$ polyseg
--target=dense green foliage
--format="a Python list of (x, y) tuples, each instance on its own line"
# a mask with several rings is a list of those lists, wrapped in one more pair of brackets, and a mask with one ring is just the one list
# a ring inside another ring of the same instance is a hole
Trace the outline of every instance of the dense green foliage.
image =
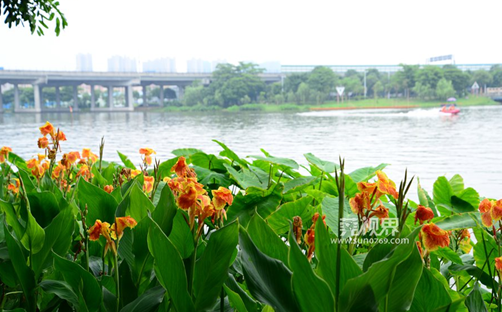
[(17, 26), (20, 24), (28, 23), (31, 33), (37, 32), (38, 35), (44, 35), (44, 29), (48, 29), (48, 23), (55, 20), (55, 32), (58, 36), (62, 28), (63, 30), (67, 25), (67, 21), (63, 14), (59, 9), (60, 1), (48, 0), (20, 0), (16, 1), (6, 0), (0, 0), (0, 18), (5, 17), (4, 22), (10, 29), (13, 25)]
[[(209, 106), (214, 105), (225, 107), (236, 105), (245, 105), (249, 103), (274, 104), (278, 105), (286, 103), (305, 104), (322, 104), (327, 101), (337, 100), (335, 86), (345, 86), (343, 100), (360, 100), (365, 97), (377, 99), (382, 98), (406, 99), (415, 98), (425, 101), (437, 100), (444, 101), (451, 96), (462, 97), (469, 95), (472, 84), (476, 82), (482, 87), (502, 87), (502, 68), (496, 64), (489, 71), (481, 70), (473, 72), (464, 72), (453, 65), (435, 66), (401, 65), (403, 69), (394, 74), (380, 72), (376, 69), (369, 69), (366, 73), (366, 91), (364, 87), (364, 73), (353, 70), (349, 70), (342, 76), (323, 66), (318, 66), (308, 73), (296, 73), (285, 75), (284, 81), (267, 85), (260, 83), (257, 79), (257, 74), (261, 71), (253, 64), (242, 63), (238, 66), (226, 64), (221, 66), (214, 72), (214, 81), (206, 87), (197, 83), (187, 89), (183, 103), (187, 106)], [(253, 69), (252, 71), (239, 70), (240, 66), (246, 66)]]
[(475, 190), (465, 186), (461, 176), (438, 177), (430, 194), (418, 184), (418, 202), (405, 198), (411, 182), (406, 176), (397, 188), (382, 171), (386, 163), (345, 173), (343, 160), (338, 164), (305, 153), (307, 165), (302, 168), (295, 160), (273, 156), (262, 149), (262, 154), (242, 158), (221, 142), (215, 141), (223, 149), (217, 156), (192, 148), (174, 150), (174, 159), (153, 162), (154, 150), (141, 148), (142, 162), (138, 167), (120, 152), (123, 164), (109, 163), (87, 150), (59, 155), (53, 152), (64, 146), (65, 135), (48, 123), (40, 130), (49, 143), (38, 142), (48, 154), (25, 162), (7, 147), (0, 149), (0, 309), (23, 311), (328, 311), (499, 311), (501, 306), (500, 270), (502, 266), (498, 220), (502, 219), (502, 201), (483, 200)]

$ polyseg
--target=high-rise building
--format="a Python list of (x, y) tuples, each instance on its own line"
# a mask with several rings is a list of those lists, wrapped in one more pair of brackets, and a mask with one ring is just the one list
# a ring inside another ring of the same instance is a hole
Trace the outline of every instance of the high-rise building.
[(209, 73), (213, 72), (216, 68), (217, 65), (223, 63), (227, 63), (226, 60), (216, 60), (211, 62), (209, 61), (198, 59), (192, 59), (187, 61), (187, 72), (190, 73)]
[(161, 72), (172, 73), (176, 72), (176, 63), (174, 58), (162, 58), (153, 60), (143, 62), (143, 72)]
[(91, 72), (93, 71), (92, 60), (92, 55), (90, 54), (77, 54), (76, 57), (76, 70), (78, 71), (87, 72)]
[(203, 62), (201, 59), (192, 59), (187, 61), (187, 72), (190, 73), (200, 73), (202, 72)]
[(136, 61), (137, 60), (126, 57), (120, 56), (114, 56), (108, 59), (108, 71), (111, 72), (137, 72), (137, 68)]

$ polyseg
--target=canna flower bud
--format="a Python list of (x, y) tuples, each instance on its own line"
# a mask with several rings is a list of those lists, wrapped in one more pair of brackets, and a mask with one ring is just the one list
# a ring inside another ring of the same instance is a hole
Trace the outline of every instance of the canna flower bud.
[(295, 216), (293, 219), (293, 231), (296, 238), (297, 243), (299, 244), (301, 243), (302, 229), (302, 220), (300, 216)]

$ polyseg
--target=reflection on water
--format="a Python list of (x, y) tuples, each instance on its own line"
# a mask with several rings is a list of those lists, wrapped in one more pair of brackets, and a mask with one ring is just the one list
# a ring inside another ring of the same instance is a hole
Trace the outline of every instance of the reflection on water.
[(1, 146), (8, 145), (23, 157), (32, 157), (37, 151), (38, 128), (47, 120), (64, 130), (68, 139), (63, 145), (64, 151), (79, 150), (83, 147), (91, 147), (96, 153), (101, 137), (105, 136), (105, 159), (118, 160), (116, 149), (128, 155), (135, 163), (139, 162), (138, 148), (150, 147), (157, 151), (157, 157), (163, 160), (172, 157), (171, 150), (184, 147), (196, 147), (210, 153), (217, 153), (222, 149), (211, 140), (216, 139), (223, 142), (242, 156), (259, 154), (262, 147), (274, 156), (289, 157), (306, 164), (302, 154), (310, 152), (323, 159), (336, 161), (339, 155), (345, 157), (348, 171), (365, 166), (386, 163), (392, 164), (386, 171), (392, 179), (398, 182), (407, 167), (410, 174), (419, 175), (422, 185), (431, 191), (434, 180), (441, 175), (451, 176), (457, 172), (464, 177), (466, 186), (472, 186), (483, 196), (502, 198), (502, 106), (463, 108), (458, 116), (439, 114), (438, 109), (329, 111), (300, 113), (235, 113), (215, 112), (193, 113), (148, 113), (144, 112), (122, 113), (95, 113), (67, 114), (49, 113), (40, 115), (22, 114), (0, 114)]

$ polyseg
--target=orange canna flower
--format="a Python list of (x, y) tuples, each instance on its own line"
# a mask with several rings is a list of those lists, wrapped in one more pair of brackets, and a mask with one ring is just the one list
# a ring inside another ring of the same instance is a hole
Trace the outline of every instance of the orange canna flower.
[(45, 136), (43, 137), (38, 139), (38, 143), (37, 143), (39, 148), (43, 148), (43, 149), (47, 148), (49, 144), (49, 140)]
[(213, 199), (212, 202), (216, 210), (220, 210), (224, 208), (226, 204), (231, 205), (233, 201), (233, 197), (232, 193), (229, 189), (220, 186), (217, 190), (212, 190)]
[(177, 199), (177, 203), (180, 208), (186, 210), (190, 208), (195, 205), (198, 197), (197, 191), (195, 187), (192, 183), (190, 183), (184, 188), (183, 193), (180, 194)]
[(10, 147), (3, 146), (0, 150), (0, 163), (4, 163), (6, 159), (7, 158), (9, 153), (13, 151), (12, 150)]
[(40, 162), (46, 158), (46, 155), (44, 154), (37, 154), (38, 158), (39, 163)]
[(74, 164), (77, 160), (81, 158), (80, 155), (81, 154), (77, 151), (73, 152), (69, 152), (67, 155), (67, 159), (70, 164)]
[(104, 189), (107, 193), (111, 193), (113, 190), (114, 189), (112, 185), (106, 185), (105, 184)]
[[(363, 193), (368, 193), (371, 200), (371, 197), (377, 187), (377, 183), (362, 182), (358, 182), (357, 185), (358, 190)], [(378, 190), (377, 190), (374, 196), (377, 200), (379, 198), (381, 194), (380, 194)]]
[(52, 173), (52, 178), (55, 179), (60, 177), (61, 173), (62, 172), (66, 169), (65, 168), (61, 163), (61, 160), (56, 167), (54, 169)]
[(176, 173), (178, 177), (195, 177), (195, 174), (191, 168), (187, 165), (185, 157), (181, 156), (180, 156), (177, 162), (170, 170)]
[(425, 222), (427, 221), (431, 221), (434, 217), (434, 214), (431, 208), (420, 205), (417, 208), (415, 216), (415, 225), (418, 219), (421, 225)]
[(141, 174), (141, 170), (137, 170), (139, 169), (135, 170), (131, 170), (131, 178), (134, 178), (140, 174)]
[(149, 155), (153, 154), (157, 154), (156, 153), (153, 149), (147, 148), (141, 148), (139, 151), (139, 153), (145, 155), (144, 159), (144, 163), (148, 165), (151, 165), (152, 163), (152, 157)]
[(502, 271), (502, 257), (498, 257), (496, 258), (495, 259), (495, 266), (496, 268), (499, 272)]
[(308, 261), (310, 262), (313, 256), (313, 254), (315, 250), (315, 228), (312, 228), (312, 227), (308, 229), (304, 237), (305, 244), (308, 246), (307, 257)]
[[(312, 223), (313, 223), (312, 227), (315, 228), (315, 224), (317, 221), (320, 215), (317, 211), (316, 214), (315, 212), (312, 218)], [(323, 215), (322, 218), (324, 225), (326, 225), (325, 219), (326, 217), (326, 215)]]
[(31, 171), (32, 175), (33, 175), (39, 179), (44, 175), (45, 170), (43, 166), (41, 165), (37, 159), (31, 159), (26, 163), (28, 168), (33, 170)]
[(164, 177), (163, 180), (163, 182), (168, 183), (172, 180), (171, 179), (170, 177)]
[(491, 217), (493, 220), (494, 221), (498, 221), (502, 219), (502, 199), (496, 201), (493, 206), (491, 210)]
[(80, 177), (85, 178), (83, 179), (87, 181), (93, 177), (93, 175), (90, 171), (89, 167), (85, 164), (81, 166), (76, 176), (78, 177), (76, 178)]
[(380, 220), (380, 224), (382, 221), (382, 220), (389, 217), (389, 209), (382, 205), (380, 205), (372, 211), (369, 216), (370, 219), (373, 216), (377, 216)]
[(398, 198), (398, 194), (395, 188), (395, 183), (389, 179), (385, 173), (379, 170), (376, 172), (378, 179), (377, 183), (376, 181), (377, 187), (379, 192), (383, 194), (387, 194), (391, 195), (395, 198), (397, 199)]
[(59, 130), (59, 131), (57, 135), (57, 139), (59, 142), (64, 141), (68, 140), (67, 139), (63, 131)]
[(135, 227), (137, 224), (136, 220), (128, 216), (126, 217), (119, 217), (115, 218), (115, 222), (112, 226), (111, 228), (112, 232), (111, 233), (111, 237), (117, 241), (117, 237), (120, 240), (123, 234), (124, 229), (127, 227), (131, 228), (131, 229)]
[[(97, 220), (96, 220), (94, 225), (88, 230), (89, 236), (89, 240), (94, 241), (98, 240), (101, 234), (103, 226), (103, 224), (99, 219)], [(108, 224), (109, 227), (109, 225), (106, 221), (105, 224)]]
[(460, 240), (460, 247), (463, 252), (464, 250), (464, 253), (469, 253), (472, 248), (469, 230), (468, 229), (464, 229), (461, 233)]
[(82, 158), (86, 158), (92, 162), (95, 162), (98, 158), (98, 156), (96, 154), (92, 153), (90, 148), (84, 148), (82, 151)]
[(49, 122), (47, 121), (44, 126), (43, 126), (39, 128), (42, 135), (45, 136), (50, 133), (51, 137), (54, 136), (54, 129), (53, 125)]
[(102, 222), (98, 219), (92, 227), (88, 229), (89, 236), (89, 240), (94, 241), (98, 240), (101, 235), (106, 238), (106, 243), (104, 253), (105, 256), (107, 252), (110, 248), (114, 253), (115, 254), (117, 254), (116, 246), (110, 235), (110, 224), (106, 222)]
[(370, 193), (364, 192), (362, 193), (357, 193), (353, 199), (352, 197), (349, 201), (350, 206), (352, 211), (357, 215), (362, 216), (365, 214), (365, 210), (369, 210), (371, 209), (370, 198)]
[(139, 151), (139, 153), (146, 156), (150, 156), (152, 154), (156, 154), (156, 153), (153, 149), (147, 148), (141, 148)]
[(49, 170), (50, 164), (49, 162), (45, 161), (41, 164), (42, 167), (45, 171)]
[(478, 208), (481, 214), (481, 217), (483, 225), (487, 227), (491, 227), (493, 224), (491, 212), (495, 202), (490, 200), (486, 198), (484, 200), (480, 202), (479, 208)]
[(144, 182), (143, 189), (145, 193), (150, 193), (153, 189), (154, 181), (154, 177), (152, 176), (144, 176)]
[(450, 243), (450, 239), (447, 231), (443, 230), (433, 223), (430, 223), (423, 226), (421, 230), (424, 246), (428, 251), (434, 251), (441, 247), (447, 247)]
[(212, 203), (211, 204), (211, 199), (206, 195), (199, 195), (197, 198), (197, 205), (196, 214), (199, 218), (199, 226), (202, 226), (201, 225), (207, 217), (212, 217), (216, 212), (216, 211)]
[(13, 194), (17, 194), (19, 191), (20, 186), (20, 182), (19, 179), (15, 178), (14, 180), (15, 184), (11, 183), (8, 186), (8, 190), (12, 191)]

